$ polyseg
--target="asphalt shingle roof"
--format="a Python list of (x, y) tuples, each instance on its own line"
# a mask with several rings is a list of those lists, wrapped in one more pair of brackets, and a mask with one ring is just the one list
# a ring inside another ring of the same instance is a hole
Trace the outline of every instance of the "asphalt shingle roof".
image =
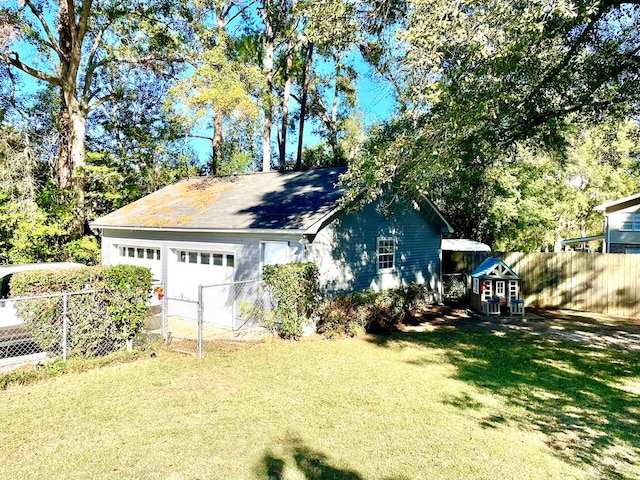
[(335, 209), (344, 191), (337, 185), (340, 176), (347, 168), (326, 168), (295, 172), (278, 172), (260, 173), (219, 178), (213, 177), (200, 177), (187, 179), (152, 193), (93, 222), (92, 227), (147, 228), (214, 229), (306, 229)]

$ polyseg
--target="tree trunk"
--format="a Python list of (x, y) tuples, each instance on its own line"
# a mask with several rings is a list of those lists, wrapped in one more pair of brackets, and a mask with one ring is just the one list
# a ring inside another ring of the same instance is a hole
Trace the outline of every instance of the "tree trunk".
[(211, 173), (213, 176), (217, 175), (222, 161), (223, 139), (222, 129), (223, 127), (223, 122), (222, 115), (214, 111), (214, 129), (212, 143), (212, 150)]
[(313, 56), (314, 44), (310, 42), (307, 46), (305, 54), (304, 65), (302, 80), (302, 89), (301, 98), (298, 143), (295, 168), (297, 170), (301, 169), (302, 163), (303, 138), (307, 103), (312, 60)]
[(270, 18), (271, 1), (265, 2), (265, 49), (263, 65), (263, 69), (266, 81), (267, 87), (265, 103), (265, 112), (263, 136), (263, 164), (262, 171), (266, 172), (270, 171), (271, 155), (271, 136), (273, 108), (272, 94), (273, 90), (273, 67), (274, 45), (274, 33)]
[(81, 31), (76, 27), (74, 19), (75, 12), (70, 12), (67, 6), (71, 3), (65, 0), (59, 0), (59, 18), (58, 25), (59, 45), (61, 53), (61, 73), (62, 107), (61, 116), (58, 124), (60, 136), (60, 141), (58, 149), (57, 168), (58, 185), (60, 189), (72, 189), (74, 201), (74, 219), (69, 228), (69, 239), (79, 239), (84, 233), (85, 214), (84, 207), (84, 176), (87, 109), (83, 107), (77, 96), (77, 78), (80, 61), (80, 46), (83, 38), (74, 38), (72, 31), (77, 34)]
[(282, 102), (282, 111), (281, 134), (279, 140), (279, 167), (282, 171), (286, 169), (286, 146), (288, 126), (288, 115), (290, 95), (292, 83), (292, 73), (291, 71), (293, 63), (292, 55), (293, 43), (290, 39), (289, 48), (289, 53), (286, 60), (286, 79), (284, 87)]

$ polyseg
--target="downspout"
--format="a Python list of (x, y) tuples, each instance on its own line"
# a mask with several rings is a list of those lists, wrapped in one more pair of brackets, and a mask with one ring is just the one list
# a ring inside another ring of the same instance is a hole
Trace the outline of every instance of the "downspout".
[(606, 213), (605, 216), (605, 239), (604, 244), (603, 253), (611, 253), (609, 252), (610, 246), (610, 236), (609, 221), (609, 217)]

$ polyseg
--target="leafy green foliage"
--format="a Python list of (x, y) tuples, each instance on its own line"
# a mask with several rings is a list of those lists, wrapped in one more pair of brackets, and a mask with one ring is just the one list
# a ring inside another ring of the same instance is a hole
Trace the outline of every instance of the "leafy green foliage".
[[(12, 296), (27, 296), (88, 290), (92, 293), (67, 296), (68, 330), (67, 347), (69, 354), (87, 357), (107, 354), (120, 349), (140, 332), (147, 309), (146, 305), (151, 289), (151, 274), (149, 270), (141, 267), (120, 265), (112, 267), (95, 267), (53, 270), (37, 270), (18, 273), (13, 276), (10, 285)], [(34, 340), (42, 350), (60, 354), (62, 350), (62, 336), (64, 304), (62, 296), (22, 301), (16, 305), (18, 316), (25, 321), (25, 326)]]
[(374, 292), (366, 291), (336, 296), (326, 300), (321, 308), (316, 330), (326, 338), (334, 338), (338, 336), (355, 336), (362, 331), (371, 332), (385, 331), (402, 322), (406, 315), (432, 301), (425, 286), (417, 284), (412, 284), (381, 292)]
[(301, 337), (304, 323), (308, 322), (314, 312), (321, 295), (319, 285), (319, 275), (317, 266), (312, 263), (290, 263), (278, 265), (268, 265), (264, 267), (264, 282), (274, 302), (273, 307), (279, 335), (287, 339), (297, 339)]

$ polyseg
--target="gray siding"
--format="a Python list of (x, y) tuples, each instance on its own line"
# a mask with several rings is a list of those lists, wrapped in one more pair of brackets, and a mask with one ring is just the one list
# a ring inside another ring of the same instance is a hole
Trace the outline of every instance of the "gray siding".
[(609, 231), (607, 240), (609, 244), (609, 248), (608, 249), (610, 253), (624, 253), (626, 247), (640, 247), (640, 232), (636, 231), (621, 231), (621, 229), (623, 222), (629, 215), (640, 211), (640, 207), (636, 206), (613, 213), (608, 215), (608, 225)]
[[(423, 214), (411, 206), (398, 205), (389, 217), (381, 212), (380, 203), (373, 203), (356, 212), (339, 214), (337, 218), (317, 234), (308, 247), (308, 260), (313, 261), (319, 266), (322, 282), (329, 292), (333, 293), (372, 289), (377, 291), (411, 283), (425, 284), (433, 291), (440, 293), (441, 228)], [(395, 238), (396, 242), (395, 268), (393, 272), (378, 272), (377, 243), (379, 237)]]

